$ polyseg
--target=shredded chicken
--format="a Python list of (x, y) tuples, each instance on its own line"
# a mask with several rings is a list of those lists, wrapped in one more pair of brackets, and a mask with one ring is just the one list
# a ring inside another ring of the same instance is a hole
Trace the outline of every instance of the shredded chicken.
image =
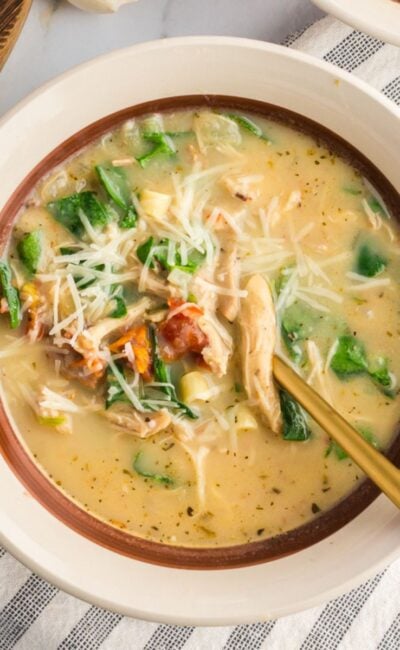
[(34, 409), (39, 422), (44, 425), (50, 426), (61, 433), (72, 434), (72, 422), (70, 414), (58, 408), (51, 408), (45, 404), (47, 404), (48, 397), (45, 386), (42, 386), (37, 396), (37, 403)]
[(161, 278), (159, 278), (153, 271), (149, 271), (144, 284), (144, 291), (155, 295), (162, 298), (179, 297), (180, 293), (179, 289)]
[(191, 292), (195, 295), (197, 303), (201, 308), (210, 310), (211, 311), (215, 311), (217, 303), (218, 297), (207, 285), (202, 283), (202, 279), (206, 282), (213, 283), (214, 281), (215, 265), (209, 265), (201, 268), (194, 277), (192, 283)]
[(259, 196), (259, 190), (250, 187), (251, 183), (249, 183), (245, 177), (236, 176), (238, 177), (225, 177), (222, 182), (225, 187), (232, 196), (244, 202), (247, 202), (253, 200)]
[(144, 315), (151, 304), (150, 298), (144, 298), (129, 307), (126, 316), (119, 319), (111, 318), (106, 318), (100, 321), (91, 327), (85, 330), (77, 337), (76, 341), (72, 341), (72, 332), (68, 333), (71, 340), (70, 346), (74, 352), (80, 354), (79, 358), (67, 356), (62, 357), (63, 368), (62, 370), (64, 375), (70, 378), (78, 379), (82, 383), (90, 387), (95, 387), (97, 383), (104, 373), (107, 365), (107, 359), (101, 350), (101, 346), (103, 339), (123, 330), (127, 328)]
[(217, 270), (216, 274), (217, 280), (221, 286), (232, 291), (232, 295), (220, 295), (218, 297), (218, 310), (228, 321), (233, 322), (236, 318), (238, 314), (240, 305), (240, 300), (239, 295), (233, 295), (234, 293), (239, 291), (240, 271), (240, 261), (238, 257), (238, 243), (234, 238), (227, 239), (220, 251)]
[(24, 284), (21, 290), (20, 294), (23, 310), (26, 314), (27, 318), (26, 323), (26, 332), (29, 342), (33, 343), (42, 339), (47, 332), (46, 320), (47, 304), (46, 299), (39, 290), (37, 283), (33, 283), (29, 282)]
[(232, 353), (233, 345), (232, 338), (216, 317), (211, 314), (211, 312), (207, 312), (198, 318), (198, 326), (207, 338), (208, 342), (201, 352), (204, 360), (218, 378), (225, 375), (227, 371), (228, 362)]
[(131, 434), (142, 438), (146, 438), (155, 434), (167, 428), (171, 422), (171, 415), (164, 409), (157, 412), (150, 412), (140, 413), (131, 408), (120, 408), (118, 409), (114, 408), (104, 412), (105, 417), (116, 426)]
[(249, 398), (259, 409), (274, 433), (279, 433), (282, 424), (279, 397), (273, 381), (272, 365), (276, 334), (276, 325), (275, 312), (271, 294), (268, 284), (260, 275), (253, 275), (246, 285), (247, 295), (242, 302), (240, 316), (241, 338), (241, 350), (244, 385)]
[(148, 298), (143, 298), (129, 307), (128, 306), (127, 314), (123, 317), (118, 319), (114, 318), (105, 318), (86, 330), (83, 335), (83, 336), (91, 341), (95, 346), (100, 347), (101, 341), (105, 338), (113, 334), (131, 326), (134, 322), (143, 316), (146, 311), (151, 305), (151, 300)]

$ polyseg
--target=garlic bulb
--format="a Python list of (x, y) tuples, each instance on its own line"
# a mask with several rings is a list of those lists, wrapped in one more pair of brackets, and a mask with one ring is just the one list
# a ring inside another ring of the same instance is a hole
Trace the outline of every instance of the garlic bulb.
[(75, 5), (77, 7), (82, 10), (90, 12), (102, 13), (106, 13), (115, 12), (123, 5), (131, 2), (135, 2), (137, 0), (69, 0), (71, 4)]

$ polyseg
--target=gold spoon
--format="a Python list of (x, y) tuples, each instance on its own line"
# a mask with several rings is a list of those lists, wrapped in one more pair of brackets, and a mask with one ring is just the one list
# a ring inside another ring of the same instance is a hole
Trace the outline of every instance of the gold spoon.
[(294, 370), (278, 357), (274, 355), (273, 364), (273, 372), (276, 380), (312, 417), (326, 432), (331, 438), (335, 440), (372, 481), (381, 489), (396, 506), (400, 508), (400, 469), (396, 468), (388, 459), (370, 444), (333, 408), (300, 377)]
[(0, 0), (0, 71), (3, 66), (16, 42), (22, 28), (31, 6), (32, 0)]

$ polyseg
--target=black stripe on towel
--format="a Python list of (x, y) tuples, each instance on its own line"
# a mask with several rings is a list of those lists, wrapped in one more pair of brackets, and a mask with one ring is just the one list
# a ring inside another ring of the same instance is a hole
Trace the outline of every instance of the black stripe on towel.
[(97, 650), (122, 619), (121, 615), (92, 606), (74, 627), (58, 647), (58, 650)]
[(240, 649), (253, 650), (259, 650), (264, 641), (270, 633), (276, 623), (274, 620), (266, 623), (261, 623), (246, 625), (240, 625), (235, 628), (230, 635), (223, 650), (236, 650)]
[(310, 23), (305, 26), (305, 27), (294, 32), (290, 34), (283, 40), (281, 44), (285, 46), (289, 47), (295, 43), (312, 25), (314, 23)]
[(0, 646), (1, 650), (7, 650), (13, 647), (34, 622), (58, 592), (57, 588), (49, 584), (37, 576), (32, 574), (0, 612)]
[(181, 650), (195, 629), (194, 627), (184, 627), (172, 625), (159, 625), (142, 650)]
[(334, 650), (338, 648), (343, 638), (360, 612), (365, 603), (372, 593), (385, 573), (381, 573), (361, 586), (334, 600), (326, 605), (301, 646), (300, 650), (314, 650), (317, 648), (329, 648), (329, 650)]
[(400, 75), (399, 75), (383, 88), (382, 91), (387, 97), (396, 103), (400, 105)]
[(377, 650), (394, 650), (400, 648), (400, 612), (394, 620), (384, 635), (377, 648)]
[(355, 31), (353, 31), (324, 56), (323, 59), (340, 67), (341, 68), (351, 72), (383, 47), (383, 43), (365, 34)]

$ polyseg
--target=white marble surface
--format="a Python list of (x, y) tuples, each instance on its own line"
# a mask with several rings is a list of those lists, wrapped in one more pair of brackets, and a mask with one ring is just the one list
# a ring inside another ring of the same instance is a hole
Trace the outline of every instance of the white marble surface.
[(139, 0), (136, 4), (123, 6), (118, 13), (105, 15), (87, 14), (77, 9), (64, 0), (33, 0), (32, 8), (25, 27), (15, 48), (0, 75), (0, 115), (46, 81), (73, 66), (108, 51), (143, 41), (181, 35), (206, 34), (232, 35), (276, 42), (282, 41), (286, 35), (305, 26), (323, 14), (307, 0)]

